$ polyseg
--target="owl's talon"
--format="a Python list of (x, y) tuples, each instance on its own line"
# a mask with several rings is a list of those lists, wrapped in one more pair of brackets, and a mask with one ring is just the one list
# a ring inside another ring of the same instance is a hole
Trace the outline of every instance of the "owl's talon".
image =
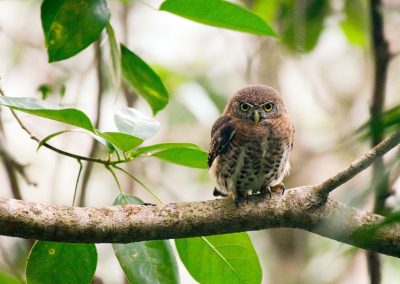
[(260, 194), (268, 194), (270, 198), (272, 198), (272, 194), (271, 189), (269, 186), (265, 186), (260, 189)]
[(281, 190), (281, 195), (282, 197), (286, 189), (285, 185), (282, 183), (280, 184)]
[(279, 190), (281, 190), (281, 197), (284, 193), (286, 188), (284, 184), (282, 183), (278, 183), (280, 184), (277, 184), (273, 186), (270, 187), (270, 190), (271, 188), (273, 192), (275, 192)]

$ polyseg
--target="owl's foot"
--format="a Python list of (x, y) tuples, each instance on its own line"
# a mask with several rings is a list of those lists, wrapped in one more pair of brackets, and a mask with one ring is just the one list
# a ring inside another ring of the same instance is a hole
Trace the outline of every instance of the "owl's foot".
[(278, 192), (276, 191), (281, 190), (281, 195), (283, 195), (285, 191), (286, 188), (284, 184), (283, 183), (279, 183), (279, 184), (269, 187), (273, 192)]
[(268, 194), (270, 198), (272, 198), (272, 194), (271, 190), (269, 186), (265, 186), (260, 190), (260, 194)]
[(251, 196), (247, 193), (240, 193), (242, 194), (235, 193), (231, 193), (230, 195), (232, 198), (237, 208), (239, 207), (239, 203), (243, 201), (244, 200), (246, 200), (246, 203), (247, 205), (250, 197)]

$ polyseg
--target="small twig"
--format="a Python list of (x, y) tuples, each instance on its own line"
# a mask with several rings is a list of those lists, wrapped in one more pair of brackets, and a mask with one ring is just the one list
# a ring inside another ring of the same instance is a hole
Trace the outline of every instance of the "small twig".
[(0, 144), (0, 157), (2, 157), (3, 164), (5, 168), (7, 174), (11, 189), (12, 195), (15, 199), (23, 199), (22, 196), (18, 180), (14, 166), (13, 161), (11, 161), (9, 155), (8, 157), (8, 153), (3, 152)]
[(74, 206), (76, 198), (76, 195), (77, 191), (80, 178), (83, 166), (81, 161), (79, 159), (77, 160), (79, 164), (79, 169), (75, 185), (74, 193), (73, 198), (72, 206)]
[[(103, 66), (103, 59), (101, 47), (101, 37), (95, 42), (95, 53), (96, 71), (98, 84), (98, 88), (96, 104), (96, 114), (94, 126), (98, 130), (101, 118), (101, 113), (102, 99), (104, 95), (105, 85), (104, 81)], [(79, 206), (84, 206), (85, 203), (87, 187), (93, 170), (93, 163), (88, 163), (84, 171), (82, 181), (79, 200)], [(99, 143), (97, 140), (93, 140), (90, 151), (89, 157), (94, 157), (97, 151)]]
[(315, 187), (315, 192), (323, 196), (327, 195), (336, 188), (343, 184), (368, 167), (375, 161), (400, 143), (400, 131), (392, 134), (388, 137), (382, 142), (365, 154), (356, 160), (347, 168), (339, 172), (319, 185)]
[[(41, 145), (51, 150), (64, 156), (65, 156), (78, 160), (92, 162), (102, 164), (106, 166), (109, 165), (115, 165), (128, 162), (132, 160), (133, 160), (133, 158), (125, 160), (117, 159), (119, 160), (111, 160), (109, 159), (105, 160), (97, 158), (88, 157), (76, 154), (71, 153), (57, 148), (47, 143), (44, 143)], [(21, 128), (29, 135), (31, 139), (39, 143), (42, 141), (38, 138), (39, 137), (34, 136), (31, 132), (22, 122), (14, 110), (10, 108), (10, 110), (12, 114), (17, 121)], [(4, 93), (0, 87), (0, 95), (5, 97)]]
[[(111, 162), (109, 161), (95, 158), (87, 157), (71, 153), (57, 148), (47, 143), (44, 143), (41, 145), (49, 149), (62, 155), (67, 156), (72, 158), (86, 161), (99, 163), (104, 164), (108, 164)], [(10, 110), (13, 116), (16, 120), (20, 127), (29, 135), (31, 139), (39, 143), (42, 141), (38, 138), (39, 137), (34, 136), (30, 130), (25, 126), (16, 113), (11, 107)], [(1, 96), (5, 96), (5, 95), (2, 89), (0, 87), (0, 94)]]

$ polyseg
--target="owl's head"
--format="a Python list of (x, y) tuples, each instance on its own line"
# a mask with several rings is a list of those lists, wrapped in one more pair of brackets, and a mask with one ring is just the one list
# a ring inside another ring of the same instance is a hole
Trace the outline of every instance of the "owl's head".
[(238, 90), (229, 101), (224, 113), (242, 119), (244, 119), (256, 125), (257, 125), (261, 122), (271, 119), (279, 118), (282, 114), (286, 113), (286, 108), (278, 92), (269, 86), (256, 84), (258, 85), (247, 85)]

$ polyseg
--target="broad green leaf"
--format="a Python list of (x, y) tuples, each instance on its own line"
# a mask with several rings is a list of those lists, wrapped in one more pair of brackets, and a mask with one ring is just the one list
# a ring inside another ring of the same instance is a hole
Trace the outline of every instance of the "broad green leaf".
[(117, 89), (119, 89), (120, 85), (120, 81), (121, 63), (119, 47), (115, 36), (114, 30), (110, 23), (108, 22), (107, 21), (106, 27), (111, 53), (112, 64), (113, 68), (113, 73), (112, 78)]
[(69, 58), (80, 52), (98, 39), (110, 16), (106, 0), (44, 0), (41, 7), (41, 18), (48, 51), (49, 62), (57, 61)]
[(117, 132), (105, 132), (101, 133), (101, 137), (102, 137), (115, 146), (120, 149), (124, 152), (127, 152), (133, 149), (143, 143), (143, 139), (138, 138), (125, 133)]
[(43, 241), (37, 241), (32, 248), (27, 260), (26, 272), (27, 284), (79, 283), (90, 283), (91, 280), (95, 272), (97, 263), (97, 252), (94, 244), (62, 243)]
[(155, 135), (158, 131), (160, 127), (159, 122), (153, 118), (144, 115), (140, 112), (132, 108), (122, 108), (115, 112), (114, 117), (114, 121), (116, 125), (118, 130), (123, 133), (138, 137), (144, 140), (148, 139)]
[(58, 131), (60, 132), (53, 133), (47, 136), (40, 141), (37, 147), (37, 151), (46, 143), (53, 138), (65, 133), (72, 132), (77, 132), (84, 133), (90, 136), (95, 139), (106, 147), (109, 153), (111, 153), (115, 152), (115, 149), (112, 143), (111, 143), (107, 140), (104, 139), (106, 138), (100, 137), (103, 135), (99, 134), (100, 135), (81, 129), (69, 129), (71, 130)]
[(340, 26), (346, 37), (350, 43), (355, 45), (364, 46), (368, 43), (368, 6), (368, 2), (363, 0), (346, 0), (344, 4), (344, 19), (340, 22)]
[(155, 157), (174, 163), (185, 166), (197, 168), (207, 168), (207, 161), (208, 153), (204, 151), (198, 146), (194, 144), (190, 143), (160, 143), (162, 144), (157, 144), (140, 148), (136, 151), (134, 155), (136, 156), (146, 155)]
[(34, 98), (20, 97), (6, 97), (2, 96), (4, 97), (0, 97), (0, 105), (4, 105), (13, 109), (25, 112), (34, 115), (54, 120), (85, 129), (89, 131), (94, 132), (93, 126), (90, 120), (85, 113), (77, 109), (71, 108), (63, 108), (57, 105), (51, 103), (47, 101), (39, 100)]
[(233, 233), (235, 234), (218, 235), (205, 237), (201, 237), (182, 239), (176, 239), (175, 242), (179, 255), (186, 268), (196, 281), (203, 284), (209, 283), (228, 284), (240, 283), (257, 284), (261, 283), (262, 273), (258, 257), (247, 233)]
[(23, 282), (9, 275), (4, 272), (0, 271), (0, 283), (9, 284), (23, 284)]
[(319, 37), (324, 27), (325, 19), (329, 13), (330, 6), (328, 0), (287, 0), (280, 3), (277, 20), (280, 24), (283, 41), (290, 48), (296, 51), (303, 52), (310, 52), (316, 45), (318, 43)]
[(238, 5), (222, 0), (194, 0), (190, 1), (184, 0), (166, 0), (161, 4), (160, 9), (197, 22), (217, 27), (223, 28), (260, 35), (264, 35), (276, 37), (275, 33), (272, 29), (262, 18), (250, 11)]
[(273, 22), (277, 11), (278, 11), (279, 5), (282, 1), (283, 0), (267, 0), (269, 1), (261, 0), (256, 0), (252, 2), (251, 10), (252, 10), (266, 21), (269, 22)]
[[(179, 273), (177, 263), (169, 241), (165, 240), (157, 240), (155, 241), (145, 241), (126, 244), (113, 244), (114, 251), (127, 278), (130, 283), (141, 283), (145, 284), (162, 283), (179, 283)], [(143, 204), (143, 201), (134, 196), (128, 195), (119, 195), (114, 202), (114, 204), (125, 204), (129, 203), (134, 204)]]
[(207, 161), (208, 153), (200, 149), (190, 148), (172, 148), (153, 153), (151, 156), (156, 157), (163, 160), (185, 166), (190, 167), (196, 168), (207, 169), (208, 168)]
[(154, 115), (166, 106), (169, 99), (169, 95), (160, 78), (144, 61), (122, 44), (121, 46), (121, 59), (122, 73), (124, 78), (135, 91), (146, 100), (152, 109)]
[(126, 194), (122, 195), (123, 194), (119, 194), (116, 198), (113, 203), (113, 205), (118, 205), (133, 204), (137, 204), (141, 205), (145, 203), (139, 198), (135, 196)]
[(201, 149), (198, 145), (190, 143), (162, 143), (158, 144), (155, 144), (150, 146), (142, 147), (137, 150), (135, 154), (135, 156), (139, 156), (145, 154), (150, 154), (150, 153), (158, 151), (171, 149), (176, 148), (186, 148)]

